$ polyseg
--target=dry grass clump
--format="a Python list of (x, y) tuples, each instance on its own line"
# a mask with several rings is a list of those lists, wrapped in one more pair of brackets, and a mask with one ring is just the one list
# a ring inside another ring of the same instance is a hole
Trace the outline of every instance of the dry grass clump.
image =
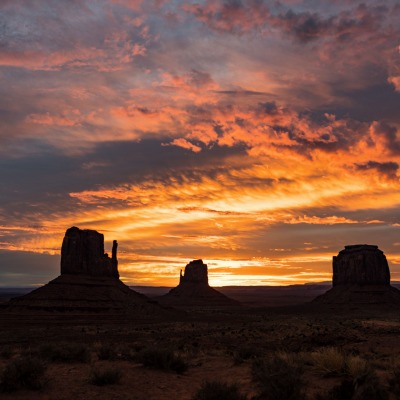
[(346, 368), (345, 368), (347, 375), (348, 375), (354, 379), (358, 379), (362, 377), (366, 376), (372, 372), (372, 369), (370, 363), (366, 360), (362, 358), (359, 356), (348, 356), (346, 359)]
[(319, 351), (311, 353), (311, 361), (316, 371), (324, 376), (347, 376), (353, 379), (358, 379), (371, 373), (372, 369), (370, 363), (366, 360), (359, 356), (347, 355), (341, 350), (333, 347), (328, 347), (317, 350)]
[(312, 353), (311, 354), (311, 361), (316, 371), (324, 376), (341, 375), (345, 373), (346, 365), (346, 357), (342, 351), (334, 347), (325, 347), (327, 348), (322, 348)]
[(342, 381), (324, 395), (319, 395), (317, 400), (385, 400), (389, 399), (387, 390), (378, 377), (368, 361), (359, 356), (347, 355), (342, 351), (336, 348), (324, 348), (311, 354), (311, 359), (316, 370), (326, 376), (342, 376)]
[(22, 388), (36, 390), (41, 389), (45, 383), (44, 379), (46, 367), (42, 361), (33, 357), (19, 357), (8, 362), (1, 374), (0, 379), (0, 390), (4, 392), (11, 392)]
[(203, 383), (196, 393), (192, 398), (192, 400), (247, 400), (247, 396), (241, 394), (237, 385), (216, 381), (208, 381)]

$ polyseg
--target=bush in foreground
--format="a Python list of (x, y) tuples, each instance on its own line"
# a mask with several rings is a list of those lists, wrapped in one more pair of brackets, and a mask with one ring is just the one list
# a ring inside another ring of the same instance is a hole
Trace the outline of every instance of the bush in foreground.
[(169, 349), (145, 349), (138, 353), (135, 359), (146, 367), (163, 370), (169, 370), (174, 371), (179, 374), (184, 373), (188, 368), (188, 366), (184, 359), (173, 351)]
[(192, 400), (245, 400), (248, 398), (241, 394), (237, 386), (217, 381), (208, 381), (203, 384), (193, 397)]
[(252, 373), (253, 379), (257, 384), (260, 390), (259, 399), (274, 400), (299, 400), (304, 399), (303, 386), (302, 369), (299, 364), (289, 357), (286, 357), (282, 354), (276, 354), (268, 358), (262, 359), (257, 359), (253, 362), (252, 369)]
[(371, 372), (360, 379), (352, 379), (348, 377), (343, 378), (341, 382), (330, 390), (327, 394), (318, 396), (316, 400), (388, 400), (389, 396), (387, 390), (381, 383), (375, 373)]
[(42, 361), (36, 358), (30, 357), (21, 357), (16, 359), (15, 359), (8, 362), (1, 374), (0, 381), (0, 389), (4, 392), (11, 392), (22, 388), (36, 390), (41, 389), (44, 385), (44, 378), (46, 367)]
[(119, 383), (122, 376), (120, 369), (113, 367), (93, 367), (91, 371), (90, 377), (89, 381), (94, 385), (101, 386), (110, 385)]
[(315, 352), (311, 353), (311, 358), (314, 365), (315, 370), (319, 373), (324, 376), (334, 376), (343, 375), (346, 370), (346, 358), (344, 354), (341, 350), (333, 347), (325, 347), (327, 348), (322, 348)]

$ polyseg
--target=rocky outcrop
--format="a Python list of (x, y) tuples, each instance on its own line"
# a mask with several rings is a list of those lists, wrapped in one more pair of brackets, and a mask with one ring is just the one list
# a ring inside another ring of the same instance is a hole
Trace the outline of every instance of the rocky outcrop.
[(362, 244), (363, 245), (355, 245), (345, 246), (344, 250), (340, 251), (338, 255), (333, 257), (333, 286), (344, 285), (351, 285), (355, 284), (360, 285), (390, 285), (390, 273), (387, 260), (383, 252), (377, 248), (379, 246)]
[(208, 269), (207, 264), (204, 264), (202, 260), (198, 259), (190, 262), (186, 265), (184, 273), (180, 272), (180, 278), (179, 285), (175, 288), (171, 289), (169, 293), (156, 299), (162, 304), (177, 307), (208, 306), (229, 306), (240, 305), (237, 301), (229, 298), (215, 289), (209, 286), (208, 281)]
[(76, 227), (67, 229), (62, 245), (61, 254), (61, 275), (43, 286), (23, 296), (11, 299), (7, 307), (11, 312), (18, 310), (51, 311), (97, 313), (102, 312), (122, 313), (141, 318), (173, 314), (174, 312), (168, 311), (149, 298), (132, 290), (119, 279), (117, 255), (117, 241), (113, 240), (112, 257), (104, 253), (104, 236), (96, 231), (92, 230), (82, 230)]
[(180, 285), (190, 284), (203, 285), (208, 285), (208, 269), (207, 264), (204, 264), (202, 260), (198, 259), (199, 260), (194, 260), (190, 262), (186, 265), (185, 269), (184, 274), (180, 270)]
[(346, 246), (337, 256), (333, 256), (333, 267), (332, 288), (324, 294), (316, 298), (315, 302), (335, 304), (359, 304), (363, 303), (376, 304), (390, 303), (400, 304), (400, 291), (394, 288), (390, 284), (390, 272), (387, 260), (383, 252), (376, 245), (358, 244)]
[(98, 277), (110, 277), (119, 278), (117, 255), (117, 241), (113, 240), (112, 255), (111, 259), (104, 251), (104, 235), (94, 230), (82, 230), (76, 227), (71, 227), (66, 231), (61, 250), (61, 275), (80, 275)]

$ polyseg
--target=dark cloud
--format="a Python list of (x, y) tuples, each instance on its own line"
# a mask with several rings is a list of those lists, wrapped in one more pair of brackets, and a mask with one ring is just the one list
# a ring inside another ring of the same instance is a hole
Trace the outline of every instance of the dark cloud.
[(0, 163), (0, 180), (3, 186), (0, 194), (2, 214), (5, 221), (25, 214), (29, 217), (30, 213), (37, 215), (42, 213), (43, 217), (52, 213), (59, 214), (78, 206), (75, 199), (69, 198), (69, 193), (87, 190), (94, 190), (101, 186), (109, 186), (113, 187), (128, 183), (133, 185), (150, 180), (163, 181), (167, 182), (173, 177), (176, 181), (187, 179), (200, 179), (205, 175), (216, 176), (224, 167), (227, 158), (245, 153), (242, 147), (222, 147), (216, 146), (205, 150), (200, 154), (185, 151), (178, 147), (162, 147), (160, 140), (144, 140), (139, 142), (111, 142), (99, 144), (91, 153), (82, 155), (69, 156), (50, 148), (48, 153), (16, 158), (1, 158)]
[(340, 41), (349, 41), (360, 35), (370, 34), (381, 28), (381, 24), (389, 10), (386, 6), (380, 6), (368, 8), (365, 4), (363, 4), (350, 11), (346, 11), (334, 16), (328, 18), (324, 18), (316, 12), (297, 12), (290, 10), (283, 14), (273, 17), (271, 22), (274, 27), (283, 29), (288, 34), (294, 37), (301, 42), (307, 42), (326, 37), (331, 37)]
[(263, 27), (270, 14), (269, 8), (264, 0), (251, 0), (247, 1), (235, 0), (216, 1), (208, 0), (204, 4), (184, 5), (184, 10), (194, 15), (197, 19), (206, 24), (211, 28), (220, 31), (227, 31), (238, 34), (242, 34), (250, 31), (254, 29)]
[(363, 171), (374, 170), (388, 179), (398, 179), (397, 176), (397, 172), (399, 168), (399, 164), (395, 162), (385, 162), (383, 163), (374, 161), (370, 161), (364, 164), (356, 164), (357, 171), (358, 170)]
[(215, 83), (208, 72), (196, 71), (198, 70), (193, 69), (190, 74), (190, 76), (189, 83), (193, 86), (197, 88), (203, 88)]
[(322, 20), (320, 16), (316, 13), (296, 13), (290, 9), (287, 13), (274, 18), (273, 23), (275, 27), (283, 28), (285, 32), (293, 36), (302, 42), (308, 42), (319, 38), (328, 32), (330, 27), (330, 20)]
[(383, 145), (388, 151), (394, 155), (400, 155), (400, 138), (398, 138), (398, 129), (390, 124), (383, 122), (374, 122), (371, 127), (371, 134), (374, 141), (379, 145)]
[[(352, 88), (345, 82), (340, 82), (336, 81), (331, 83), (332, 91), (336, 98), (334, 102), (331, 106), (339, 116), (342, 115), (361, 121), (375, 121), (383, 120), (396, 122), (400, 122), (400, 116), (398, 112), (400, 105), (400, 92), (396, 92), (391, 85), (385, 81), (386, 74), (381, 67), (375, 69), (369, 68), (365, 71), (368, 72), (371, 79), (377, 79), (379, 83), (371, 84), (361, 88)], [(343, 105), (343, 99), (346, 99), (346, 103)]]
[(261, 0), (247, 1), (233, 0), (223, 1), (209, 0), (202, 4), (197, 4), (184, 7), (186, 11), (193, 14), (197, 19), (213, 29), (238, 34), (243, 34), (259, 29), (267, 30), (272, 28), (280, 30), (299, 41), (305, 43), (326, 37), (332, 38), (339, 41), (347, 41), (361, 35), (373, 33), (380, 28), (390, 10), (388, 6), (369, 6), (362, 4), (355, 7), (328, 17), (322, 15), (315, 11), (298, 11), (291, 8), (285, 11), (277, 13), (274, 9), (282, 8), (283, 4), (275, 3), (271, 9), (268, 2)]

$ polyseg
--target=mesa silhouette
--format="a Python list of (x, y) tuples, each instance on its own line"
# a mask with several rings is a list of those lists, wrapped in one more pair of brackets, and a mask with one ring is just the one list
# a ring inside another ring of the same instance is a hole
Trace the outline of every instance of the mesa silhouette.
[(158, 301), (162, 304), (173, 306), (232, 306), (239, 305), (240, 303), (226, 296), (215, 289), (209, 286), (208, 279), (208, 269), (207, 264), (204, 264), (202, 260), (198, 259), (190, 262), (186, 265), (184, 273), (180, 272), (180, 278), (179, 285), (171, 290), (165, 295), (158, 298)]
[(104, 235), (94, 230), (82, 230), (76, 227), (71, 227), (66, 231), (61, 250), (61, 275), (43, 286), (23, 296), (11, 299), (8, 305), (9, 309), (20, 308), (53, 311), (86, 311), (97, 312), (104, 311), (137, 313), (143, 315), (161, 314), (165, 311), (159, 304), (132, 290), (119, 279), (117, 253), (117, 241), (113, 240), (112, 257), (104, 253)]
[(314, 301), (319, 303), (336, 304), (400, 304), (400, 291), (390, 285), (390, 271), (386, 257), (382, 251), (375, 245), (358, 244), (345, 246), (345, 249), (340, 251), (338, 255), (333, 257), (333, 276), (332, 283), (333, 287), (323, 295), (317, 297)]

